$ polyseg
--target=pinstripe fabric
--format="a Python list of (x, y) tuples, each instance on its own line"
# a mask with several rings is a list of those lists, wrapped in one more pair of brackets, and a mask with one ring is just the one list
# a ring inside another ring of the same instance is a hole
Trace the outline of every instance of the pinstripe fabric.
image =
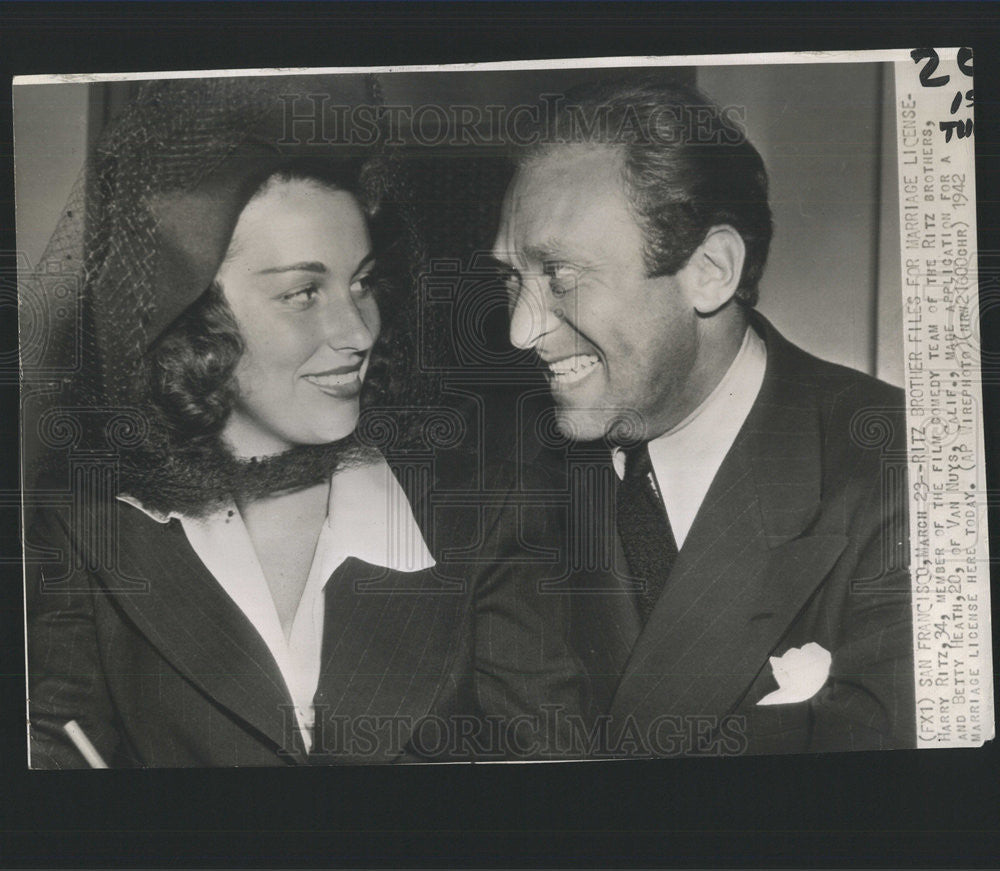
[[(27, 539), (57, 550), (57, 559), (30, 570), (27, 580), (32, 767), (83, 768), (84, 760), (61, 732), (65, 721), (76, 718), (110, 765), (154, 767), (364, 763), (543, 756), (556, 740), (537, 719), (543, 705), (558, 703), (564, 713), (582, 715), (587, 703), (587, 679), (567, 640), (570, 598), (543, 590), (553, 566), (528, 551), (551, 538), (556, 512), (546, 503), (526, 512), (516, 498), (521, 471), (507, 438), (494, 439), (484, 455), (475, 416), (466, 409), (467, 437), (460, 447), (425, 455), (386, 455), (438, 565), (421, 572), (397, 572), (351, 557), (337, 568), (326, 585), (324, 628), (313, 748), (306, 755), (282, 677), (265, 643), (192, 550), (178, 520), (163, 525), (106, 494), (75, 516), (56, 509), (41, 511)], [(118, 530), (112, 566), (100, 566), (78, 529)]]
[[(745, 741), (732, 743), (730, 752), (760, 753), (912, 747), (915, 743), (911, 623), (905, 515), (905, 425), (902, 392), (856, 372), (817, 360), (788, 343), (762, 318), (755, 316), (755, 326), (765, 337), (768, 353), (767, 375), (758, 400), (710, 488), (649, 621), (642, 630), (629, 618), (623, 596), (592, 592), (574, 599), (573, 639), (588, 671), (599, 710), (609, 711), (617, 729), (647, 731), (666, 716), (723, 718), (735, 713)], [(757, 707), (758, 700), (777, 687), (767, 658), (814, 641), (833, 653), (830, 679), (814, 698), (797, 704)]]
[[(587, 718), (591, 704), (589, 682), (581, 661), (568, 642), (573, 591), (560, 586), (566, 575), (565, 548), (550, 546), (560, 539), (564, 526), (560, 513), (542, 499), (523, 511), (515, 506), (501, 512), (483, 553), (489, 561), (477, 589), (475, 637), (476, 693), (478, 715), (487, 722), (491, 719), (502, 727), (495, 731), (487, 755), (497, 758), (548, 758), (565, 756), (573, 746), (572, 718)], [(551, 492), (545, 470), (534, 466), (518, 466), (510, 471), (522, 485), (508, 488), (508, 492)]]
[[(423, 718), (472, 709), (472, 600), (474, 564), (460, 564), (411, 573), (391, 571), (351, 557), (336, 570), (327, 585), (325, 630), (320, 679), (315, 701), (319, 734), (308, 757), (294, 723), (291, 701), (275, 662), (259, 635), (194, 554), (177, 520), (163, 526), (122, 503), (102, 499), (88, 508), (88, 525), (117, 531), (116, 566), (87, 571), (88, 549), (70, 530), (81, 526), (56, 510), (42, 511), (29, 538), (60, 549), (61, 561), (28, 574), (27, 593), (33, 767), (82, 768), (85, 762), (60, 731), (64, 722), (75, 717), (110, 765), (164, 767), (383, 762), (422, 757), (448, 758), (450, 747), (425, 741), (426, 752), (414, 751), (409, 738)], [(440, 551), (470, 544), (480, 532), (468, 523), (453, 522), (435, 532)], [(428, 476), (411, 476), (407, 494), (414, 506), (427, 504)], [(143, 581), (143, 588), (122, 588), (121, 576)], [(66, 565), (71, 567), (61, 587), (44, 579), (67, 574)]]

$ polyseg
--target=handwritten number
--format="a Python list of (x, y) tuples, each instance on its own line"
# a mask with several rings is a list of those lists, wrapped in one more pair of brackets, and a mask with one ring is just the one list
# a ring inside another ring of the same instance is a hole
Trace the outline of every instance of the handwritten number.
[[(961, 105), (963, 95), (961, 91), (957, 91), (951, 105), (950, 114), (955, 114)], [(964, 98), (966, 101), (966, 108), (972, 108), (974, 104), (974, 90), (971, 89), (965, 92)]]
[(973, 56), (972, 49), (968, 47), (961, 47), (957, 54), (957, 63), (961, 72), (967, 76), (973, 76)]
[[(940, 60), (937, 51), (932, 48), (923, 48), (910, 51), (912, 60), (917, 64), (924, 63), (919, 72), (919, 81), (922, 87), (942, 87), (950, 81), (950, 75), (933, 75), (939, 66)], [(943, 121), (939, 122), (939, 128), (945, 135), (945, 143), (950, 142), (954, 137), (960, 140), (973, 135), (974, 124), (972, 119)], [(957, 66), (964, 75), (972, 77), (973, 72), (973, 57), (971, 48), (961, 47), (957, 54)], [(972, 108), (974, 101), (974, 91), (970, 89), (964, 93), (958, 89), (951, 102), (950, 114), (954, 116), (959, 110), (965, 98), (967, 108)]]
[(919, 72), (919, 83), (925, 87), (940, 87), (946, 85), (951, 78), (947, 75), (932, 77), (939, 64), (939, 58), (935, 48), (911, 50), (911, 57), (916, 64), (924, 60), (928, 61)]

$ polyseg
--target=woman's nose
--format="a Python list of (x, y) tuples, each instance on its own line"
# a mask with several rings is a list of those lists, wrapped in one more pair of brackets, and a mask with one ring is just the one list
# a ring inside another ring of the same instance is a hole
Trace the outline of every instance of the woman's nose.
[(349, 293), (331, 300), (319, 314), (326, 342), (335, 349), (365, 352), (372, 347), (379, 330), (379, 320), (377, 307), (374, 300), (358, 301)]

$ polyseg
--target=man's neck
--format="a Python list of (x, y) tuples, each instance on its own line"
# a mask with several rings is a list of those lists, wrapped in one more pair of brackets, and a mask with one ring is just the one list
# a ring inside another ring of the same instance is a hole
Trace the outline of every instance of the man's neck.
[(647, 434), (650, 440), (670, 431), (695, 412), (713, 392), (730, 369), (743, 343), (749, 320), (742, 306), (733, 301), (726, 308), (702, 319), (699, 335), (698, 359), (687, 380), (687, 385), (675, 406), (676, 410), (659, 428)]

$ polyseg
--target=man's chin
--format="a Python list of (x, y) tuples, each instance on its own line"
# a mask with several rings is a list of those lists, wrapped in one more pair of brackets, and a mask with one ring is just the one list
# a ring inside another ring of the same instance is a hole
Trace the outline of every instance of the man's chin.
[(556, 425), (560, 435), (571, 441), (591, 441), (603, 437), (604, 430), (599, 421), (585, 414), (573, 411), (569, 411), (556, 408)]
[(642, 417), (638, 413), (626, 409), (608, 408), (586, 408), (562, 406), (556, 403), (556, 425), (561, 435), (568, 440), (584, 442), (606, 440), (613, 444), (627, 444), (642, 440), (645, 429)]

